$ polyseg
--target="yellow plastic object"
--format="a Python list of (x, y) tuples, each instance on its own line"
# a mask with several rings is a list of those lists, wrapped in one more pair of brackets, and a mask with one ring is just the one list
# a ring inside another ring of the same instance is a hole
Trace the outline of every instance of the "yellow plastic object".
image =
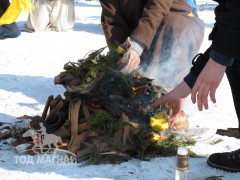
[(155, 116), (153, 117), (150, 117), (150, 126), (152, 126), (155, 130), (160, 131), (161, 131), (165, 130), (169, 128), (168, 120), (169, 118), (167, 114), (163, 113), (160, 113)]
[(193, 17), (194, 17), (194, 15), (191, 11), (188, 15), (188, 16)]
[(22, 11), (23, 10), (29, 13), (30, 12), (34, 9), (34, 7), (31, 2), (31, 0), (12, 0), (11, 4), (10, 4), (5, 13), (1, 16), (0, 21), (0, 25), (6, 24), (10, 24), (16, 21), (16, 20)]

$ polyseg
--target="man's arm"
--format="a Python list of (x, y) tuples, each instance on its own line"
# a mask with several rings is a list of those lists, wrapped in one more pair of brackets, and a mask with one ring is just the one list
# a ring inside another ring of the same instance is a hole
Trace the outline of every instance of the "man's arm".
[(133, 32), (132, 31), (131, 37), (135, 39), (140, 43), (144, 45), (145, 47), (149, 49), (156, 34), (157, 30), (162, 22), (163, 18), (169, 13), (171, 5), (173, 0), (148, 0), (145, 5), (143, 11), (142, 16), (139, 20), (138, 25)]
[(191, 98), (193, 103), (196, 103), (196, 99), (197, 99), (198, 107), (201, 112), (203, 105), (207, 110), (208, 108), (208, 99), (207, 101), (208, 94), (214, 103), (216, 102), (215, 93), (223, 77), (226, 67), (232, 65), (234, 59), (220, 54), (209, 48), (205, 53), (200, 55), (194, 63), (193, 61), (193, 66), (190, 71), (190, 72), (184, 79), (184, 80), (188, 86), (192, 89), (191, 94)]
[[(143, 2), (145, 1), (141, 1), (138, 3), (143, 5), (139, 5), (135, 8), (142, 8), (133, 12), (141, 14), (139, 15), (134, 14), (130, 16), (131, 12), (129, 12), (126, 5), (124, 5), (124, 2), (128, 3), (132, 3), (131, 1), (107, 0), (100, 0), (102, 8), (102, 18), (101, 20), (106, 38), (109, 46), (114, 42), (113, 38), (120, 43), (123, 43), (128, 36), (130, 36), (134, 39), (140, 44), (148, 48), (149, 48), (156, 33), (163, 19), (168, 13), (172, 4), (172, 0), (147, 0), (144, 5)], [(134, 28), (131, 27), (133, 22), (128, 19), (138, 18), (133, 16), (139, 16), (139, 20), (135, 23)], [(118, 37), (115, 36), (117, 33)]]
[(194, 62), (189, 74), (180, 85), (173, 89), (170, 93), (159, 99), (154, 102), (152, 106), (156, 106), (161, 103), (171, 103), (173, 102), (178, 104), (178, 106), (172, 106), (173, 110), (176, 114), (181, 110), (182, 106), (180, 106), (182, 99), (191, 93), (191, 97), (194, 104), (197, 98), (199, 110), (202, 110), (202, 107), (208, 108), (208, 104), (207, 98), (209, 94), (212, 101), (215, 102), (215, 93), (221, 81), (225, 71), (226, 66), (230, 66), (233, 62), (233, 59), (240, 59), (240, 42), (240, 1), (236, 0), (226, 0), (223, 5), (220, 1), (220, 5), (215, 9), (216, 17), (216, 21), (214, 29), (210, 35), (210, 39), (213, 42), (211, 47), (195, 62)]
[(101, 22), (105, 36), (105, 38), (110, 49), (115, 42), (122, 43), (123, 43), (130, 34), (130, 29), (127, 24), (121, 12), (118, 1), (116, 0), (100, 0), (100, 3), (102, 7), (102, 11)]
[[(140, 63), (140, 57), (142, 52), (145, 48), (149, 48), (156, 33), (161, 23), (163, 18), (166, 16), (170, 9), (173, 0), (149, 0), (144, 3), (144, 1), (139, 2), (138, 6), (135, 8), (138, 8), (133, 15), (139, 14), (139, 19), (136, 17), (129, 17), (129, 12), (130, 14), (133, 12), (127, 10), (124, 12), (122, 12), (124, 8), (127, 8), (125, 3), (123, 6), (123, 1), (111, 0), (101, 0), (100, 2), (102, 6), (102, 22), (103, 28), (108, 46), (111, 47), (115, 41), (120, 42), (118, 43), (123, 43), (128, 36), (131, 36), (132, 44), (130, 52), (130, 58), (129, 63), (123, 71), (124, 72), (130, 72), (134, 69), (137, 68)], [(131, 22), (132, 18), (136, 18), (138, 20), (135, 24), (135, 27), (128, 24)], [(126, 3), (130, 3), (130, 1), (125, 1)]]

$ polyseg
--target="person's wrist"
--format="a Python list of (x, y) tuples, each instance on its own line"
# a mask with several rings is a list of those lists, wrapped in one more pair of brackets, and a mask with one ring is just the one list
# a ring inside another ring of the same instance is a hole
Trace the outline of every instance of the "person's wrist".
[(219, 53), (212, 49), (209, 55), (210, 55), (211, 59), (217, 63), (222, 65), (225, 66), (232, 66), (233, 62), (234, 62), (234, 58), (227, 56), (224, 55)]
[(142, 53), (143, 53), (144, 47), (143, 45), (132, 38), (131, 39), (131, 47), (130, 48), (134, 49), (139, 55), (140, 57)]
[(216, 61), (212, 58), (210, 56), (209, 63), (212, 63), (210, 64), (214, 65), (214, 67), (218, 68), (225, 69), (227, 66)]
[(134, 48), (130, 48), (130, 53), (133, 53), (135, 57), (136, 56), (140, 58), (140, 55)]
[(182, 99), (187, 97), (191, 92), (191, 89), (185, 81), (182, 81), (176, 88), (179, 93), (179, 97), (178, 98)]

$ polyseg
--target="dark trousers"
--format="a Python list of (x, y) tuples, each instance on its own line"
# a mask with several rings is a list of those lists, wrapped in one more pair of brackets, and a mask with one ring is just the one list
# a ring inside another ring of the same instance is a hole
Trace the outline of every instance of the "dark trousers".
[(240, 60), (235, 60), (232, 66), (231, 67), (227, 67), (226, 72), (227, 77), (230, 84), (234, 104), (236, 113), (238, 118), (239, 126), (239, 133), (240, 131)]
[[(18, 27), (15, 22), (11, 24), (7, 24), (0, 26), (0, 40), (2, 40), (8, 38), (14, 38), (18, 37), (21, 33)], [(4, 14), (8, 7), (10, 3), (9, 4), (9, 0), (0, 0), (0, 17)]]
[(2, 16), (4, 12), (5, 12), (8, 7), (10, 3), (9, 4), (9, 0), (0, 0), (0, 16)]

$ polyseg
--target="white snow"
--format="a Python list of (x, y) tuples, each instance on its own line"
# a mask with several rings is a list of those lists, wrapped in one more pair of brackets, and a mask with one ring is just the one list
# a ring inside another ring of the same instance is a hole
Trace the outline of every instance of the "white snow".
[[(63, 70), (63, 65), (68, 61), (76, 61), (80, 58), (84, 57), (90, 50), (95, 50), (106, 45), (100, 21), (101, 8), (98, 1), (78, 1), (75, 6), (76, 14), (76, 23), (73, 31), (69, 32), (55, 32), (33, 33), (22, 32), (21, 36), (15, 39), (8, 39), (0, 41), (0, 122), (15, 122), (17, 117), (25, 115), (33, 116), (38, 115), (43, 111), (44, 105), (49, 95), (62, 95), (65, 90), (62, 86), (55, 86), (52, 79)], [(147, 179), (154, 180), (163, 180), (167, 179), (171, 180), (175, 178), (176, 157), (160, 157), (147, 161), (132, 160), (118, 165), (84, 165), (84, 163), (72, 164), (54, 164), (50, 163), (42, 164), (23, 164), (16, 158), (19, 154), (10, 146), (4, 144), (0, 144), (0, 179), (55, 179), (59, 180), (63, 179), (98, 180), (117, 180), (134, 179), (143, 180)], [(237, 127), (238, 123), (233, 104), (231, 93), (227, 79), (225, 76), (217, 92), (217, 103), (213, 104), (209, 101), (210, 105), (209, 110), (199, 112), (196, 106), (192, 104), (189, 98), (184, 109), (189, 116), (189, 120), (191, 128), (209, 128), (210, 131), (220, 128), (225, 129), (229, 127)], [(202, 158), (190, 158), (189, 163), (189, 180), (202, 180), (207, 177), (212, 176), (223, 176), (223, 179), (235, 180), (240, 179), (240, 173), (229, 173), (209, 167), (206, 162), (207, 158), (206, 155), (217, 152), (230, 151), (240, 148), (240, 143), (238, 139), (225, 137), (220, 137), (223, 141), (215, 145), (206, 144), (206, 140), (203, 135), (199, 140), (199, 143), (193, 149), (200, 154), (204, 154)], [(211, 43), (206, 39), (214, 22), (214, 15), (213, 11), (204, 11), (199, 13), (200, 17), (206, 22), (204, 41), (200, 51), (203, 52)], [(27, 18), (27, 14), (22, 13), (16, 22), (22, 29)], [(219, 136), (214, 136), (214, 138), (219, 138)]]

